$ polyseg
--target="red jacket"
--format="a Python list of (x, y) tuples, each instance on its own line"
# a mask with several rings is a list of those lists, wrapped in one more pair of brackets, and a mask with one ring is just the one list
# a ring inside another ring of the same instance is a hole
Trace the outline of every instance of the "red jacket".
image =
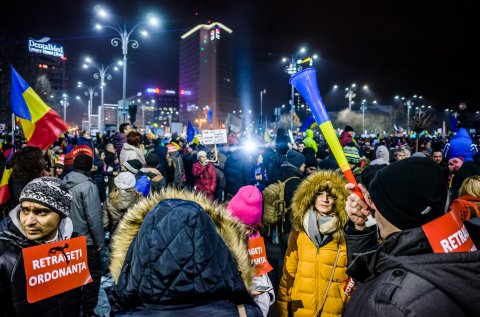
[(194, 183), (198, 191), (207, 192), (213, 193), (216, 188), (216, 179), (215, 168), (213, 164), (209, 162), (206, 166), (202, 165), (198, 162), (193, 164), (192, 172), (194, 179)]

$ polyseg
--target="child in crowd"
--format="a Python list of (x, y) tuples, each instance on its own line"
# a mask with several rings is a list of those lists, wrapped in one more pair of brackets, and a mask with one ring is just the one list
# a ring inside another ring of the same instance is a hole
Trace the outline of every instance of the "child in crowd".
[(234, 217), (238, 218), (239, 220), (250, 228), (245, 234), (248, 236), (248, 243), (249, 253), (252, 261), (255, 265), (256, 275), (253, 280), (250, 292), (255, 301), (262, 311), (263, 315), (267, 316), (271, 305), (275, 302), (275, 296), (272, 284), (267, 273), (273, 269), (268, 262), (266, 254), (265, 244), (259, 232), (259, 227), (261, 222), (262, 212), (262, 195), (259, 189), (254, 186), (249, 185), (241, 187), (236, 195), (232, 198), (227, 207)]
[(122, 172), (114, 178), (115, 187), (109, 195), (104, 205), (103, 212), (103, 225), (105, 230), (113, 233), (117, 225), (127, 210), (136, 203), (143, 196), (134, 188), (136, 181), (135, 176), (130, 172)]

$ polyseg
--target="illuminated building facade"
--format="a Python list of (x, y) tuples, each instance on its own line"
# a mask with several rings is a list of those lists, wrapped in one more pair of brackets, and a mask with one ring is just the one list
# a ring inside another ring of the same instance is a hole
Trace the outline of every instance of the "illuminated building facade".
[(127, 99), (127, 105), (137, 105), (137, 115), (135, 125), (141, 129), (156, 124), (161, 128), (165, 128), (170, 126), (172, 122), (180, 122), (179, 117), (179, 96), (175, 90), (168, 89), (164, 90), (157, 87), (150, 88), (147, 88), (143, 93), (139, 92), (138, 94)]
[(228, 113), (235, 109), (233, 51), (233, 43), (232, 30), (219, 22), (208, 24), (202, 24), (197, 26), (181, 36), (180, 45), (179, 78), (179, 111), (182, 122), (189, 120), (193, 122), (206, 121), (208, 110), (212, 111), (212, 128), (221, 128), (225, 122)]

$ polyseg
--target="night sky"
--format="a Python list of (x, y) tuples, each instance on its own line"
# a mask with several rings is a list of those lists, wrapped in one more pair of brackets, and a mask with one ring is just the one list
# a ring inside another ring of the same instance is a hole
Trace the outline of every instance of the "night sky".
[[(321, 56), (316, 63), (320, 90), (327, 105), (348, 105), (343, 93), (334, 98), (330, 92), (333, 83), (344, 87), (353, 83), (369, 85), (372, 95), (380, 104), (393, 104), (394, 95), (410, 96), (418, 93), (431, 105), (440, 109), (456, 107), (461, 102), (466, 102), (470, 110), (480, 110), (479, 54), (476, 48), (480, 29), (472, 1), (454, 1), (447, 5), (434, 1), (203, 1), (107, 1), (101, 2), (115, 15), (114, 20), (132, 26), (150, 9), (158, 13), (162, 21), (162, 28), (152, 33), (148, 40), (139, 39), (140, 46), (137, 50), (129, 49), (128, 84), (128, 96), (144, 89), (148, 86), (156, 86), (166, 89), (178, 89), (178, 49), (180, 36), (197, 24), (218, 21), (234, 30), (237, 91), (255, 109), (259, 109), (259, 91), (267, 88), (263, 106), (268, 109), (288, 103), (288, 75), (284, 73), (281, 57), (291, 57), (302, 45)], [(17, 41), (26, 41), (28, 37), (39, 38), (46, 36), (51, 37), (52, 41), (63, 45), (69, 62), (70, 95), (82, 94), (74, 86), (80, 80), (94, 86), (93, 72), (88, 73), (81, 69), (82, 58), (87, 55), (106, 65), (121, 58), (121, 48), (110, 46), (111, 32), (98, 33), (93, 27), (95, 22), (93, 7), (100, 2), (88, 1), (48, 1), (10, 1), (1, 6), (0, 25), (6, 32), (8, 40), (4, 45)], [(106, 90), (106, 103), (121, 99), (121, 73), (108, 83)], [(86, 106), (76, 103), (77, 112)]]

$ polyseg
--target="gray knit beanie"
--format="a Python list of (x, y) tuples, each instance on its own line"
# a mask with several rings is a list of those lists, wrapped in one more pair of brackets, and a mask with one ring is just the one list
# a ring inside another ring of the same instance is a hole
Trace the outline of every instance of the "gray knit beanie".
[(54, 177), (41, 177), (33, 180), (26, 185), (22, 191), (19, 200), (20, 203), (26, 201), (38, 203), (58, 213), (63, 218), (68, 217), (71, 209), (72, 194), (66, 183), (59, 179)]

